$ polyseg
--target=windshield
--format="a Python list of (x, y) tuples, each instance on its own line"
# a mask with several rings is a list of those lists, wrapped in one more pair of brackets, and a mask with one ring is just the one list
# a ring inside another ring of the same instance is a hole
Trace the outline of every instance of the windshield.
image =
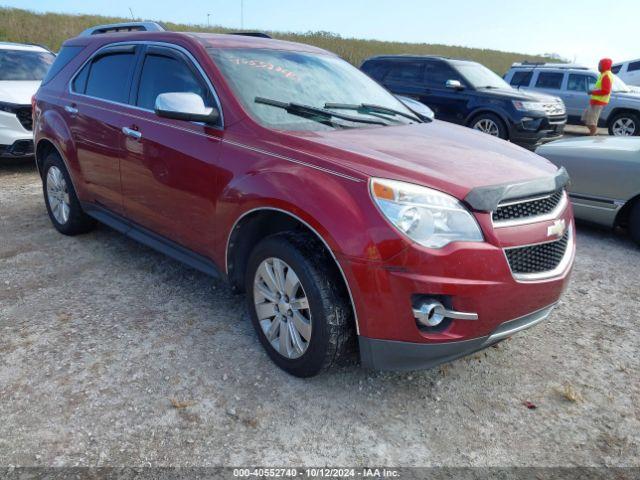
[(50, 52), (39, 52), (19, 50), (0, 50), (0, 81), (41, 81), (44, 77), (56, 57)]
[(512, 89), (512, 87), (499, 76), (495, 73), (481, 64), (472, 63), (456, 64), (455, 67), (458, 71), (474, 88), (480, 88)]
[[(266, 126), (283, 130), (329, 130), (337, 128), (365, 128), (412, 123), (411, 119), (387, 112), (363, 110), (345, 110), (344, 105), (372, 104), (415, 117), (402, 103), (362, 72), (341, 59), (328, 55), (286, 51), (258, 49), (209, 49), (209, 53), (244, 106), (257, 121)], [(256, 98), (303, 105), (354, 117), (372, 122), (352, 122), (347, 119), (338, 117), (329, 122), (322, 122), (299, 115), (292, 109), (278, 108), (271, 103), (260, 101), (256, 103)], [(332, 108), (331, 104), (342, 104), (343, 108)]]

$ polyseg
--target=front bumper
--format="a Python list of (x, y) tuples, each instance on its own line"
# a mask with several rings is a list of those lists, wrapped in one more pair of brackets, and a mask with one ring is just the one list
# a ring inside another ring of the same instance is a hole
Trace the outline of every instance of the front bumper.
[(0, 158), (21, 158), (33, 156), (33, 135), (31, 131), (26, 129), (20, 122), (16, 114), (0, 111)]
[[(362, 363), (375, 368), (407, 369), (429, 367), (486, 347), (500, 340), (507, 330), (514, 334), (513, 324), (530, 326), (546, 318), (567, 287), (575, 254), (575, 229), (571, 207), (568, 201), (555, 218), (522, 225), (494, 227), (489, 213), (479, 213), (476, 217), (485, 235), (485, 242), (455, 242), (439, 250), (431, 250), (412, 245), (394, 257), (381, 262), (369, 262), (343, 258), (341, 263), (348, 278), (357, 311)], [(506, 253), (509, 248), (549, 243), (548, 233), (562, 219), (569, 229), (567, 247), (557, 269), (549, 270), (547, 275), (522, 278), (520, 274), (512, 272)], [(448, 311), (466, 312), (463, 318), (454, 315), (435, 327), (428, 327), (415, 316), (416, 307), (431, 299), (441, 302)]]
[(542, 144), (561, 138), (563, 135), (567, 120), (567, 115), (553, 117), (540, 117), (536, 118), (530, 117), (525, 117), (512, 126), (509, 133), (511, 141), (526, 148), (533, 149)]
[(364, 367), (379, 370), (405, 371), (431, 368), (438, 365), (486, 348), (518, 332), (529, 328), (543, 321), (549, 316), (556, 304), (553, 304), (540, 310), (502, 324), (489, 335), (469, 340), (436, 344), (428, 344), (375, 339), (362, 336), (359, 336), (359, 345), (361, 362)]

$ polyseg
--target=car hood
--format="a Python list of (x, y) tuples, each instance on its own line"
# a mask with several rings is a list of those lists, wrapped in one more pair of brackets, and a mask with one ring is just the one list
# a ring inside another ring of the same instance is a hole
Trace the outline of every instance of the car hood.
[(488, 97), (525, 101), (529, 101), (551, 103), (560, 101), (560, 98), (554, 96), (540, 93), (521, 90), (513, 88), (509, 89), (505, 88), (506, 89), (481, 89), (477, 91)]
[(31, 98), (37, 91), (41, 82), (39, 81), (0, 81), (0, 102), (5, 102), (14, 104), (27, 105), (31, 105)]
[(636, 92), (613, 92), (612, 94), (612, 98), (621, 99), (625, 101), (626, 102), (636, 102), (640, 103), (640, 93)]
[(622, 154), (626, 153), (630, 153), (640, 161), (640, 137), (594, 136), (596, 137), (581, 137), (562, 139), (541, 146), (535, 151), (541, 155), (557, 154), (583, 156), (586, 154), (590, 154), (602, 155), (602, 151), (606, 151), (608, 155), (618, 153)]
[(532, 180), (555, 176), (557, 169), (552, 163), (535, 154), (510, 143), (470, 129), (435, 120), (429, 123), (400, 126), (329, 131), (325, 132), (296, 132), (286, 134), (305, 140), (298, 143), (297, 149), (317, 155), (320, 151), (323, 158), (333, 163), (372, 177), (379, 177), (410, 182), (441, 190), (462, 199), (474, 188), (487, 186), (522, 183)]

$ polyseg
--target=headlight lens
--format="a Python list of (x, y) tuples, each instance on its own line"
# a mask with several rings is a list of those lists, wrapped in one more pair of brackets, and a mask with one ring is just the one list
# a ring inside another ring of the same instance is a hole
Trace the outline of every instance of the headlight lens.
[(402, 233), (421, 245), (430, 248), (441, 248), (454, 241), (483, 241), (483, 236), (475, 219), (469, 211), (455, 198), (439, 191), (413, 184), (397, 181), (373, 178), (370, 182), (371, 195), (383, 215)]
[(536, 111), (545, 112), (544, 103), (540, 102), (517, 101), (513, 101), (513, 104), (516, 109), (520, 111)]

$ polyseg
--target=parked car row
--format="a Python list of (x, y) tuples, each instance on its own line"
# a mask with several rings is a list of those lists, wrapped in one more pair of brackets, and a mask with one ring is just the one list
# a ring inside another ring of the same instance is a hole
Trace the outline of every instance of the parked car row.
[[(505, 76), (506, 81), (510, 83), (513, 87), (527, 92), (554, 95), (562, 99), (566, 107), (569, 124), (581, 125), (581, 115), (589, 103), (589, 92), (594, 89), (599, 74), (595, 71), (578, 65), (560, 64), (526, 64), (514, 64)], [(610, 135), (619, 136), (640, 136), (640, 94), (634, 92), (618, 77), (614, 76), (614, 80), (610, 102), (604, 109), (600, 117), (599, 126), (608, 128)]]
[(432, 56), (403, 56), (396, 55), (374, 57), (365, 61), (361, 69), (393, 93), (418, 100), (431, 108), (438, 119), (466, 126), (531, 149), (546, 141), (550, 141), (562, 137), (567, 118), (562, 100), (552, 96), (517, 91), (496, 74), (479, 63)]
[[(567, 118), (564, 103), (556, 97), (520, 91), (478, 63), (434, 57), (373, 57), (359, 70), (328, 51), (309, 46), (256, 36), (169, 32), (151, 22), (96, 26), (65, 42), (33, 100), (33, 129), (36, 164), (42, 179), (45, 208), (55, 229), (68, 236), (90, 231), (97, 221), (208, 274), (226, 278), (234, 290), (245, 293), (253, 326), (270, 359), (289, 373), (303, 377), (315, 375), (357, 352), (364, 366), (398, 370), (430, 367), (487, 347), (547, 319), (567, 285), (575, 254), (575, 230), (566, 169), (513, 144), (518, 142), (532, 149), (561, 135)], [(562, 150), (539, 150), (573, 170), (570, 145)], [(624, 222), (635, 222), (637, 208), (632, 205)]]

